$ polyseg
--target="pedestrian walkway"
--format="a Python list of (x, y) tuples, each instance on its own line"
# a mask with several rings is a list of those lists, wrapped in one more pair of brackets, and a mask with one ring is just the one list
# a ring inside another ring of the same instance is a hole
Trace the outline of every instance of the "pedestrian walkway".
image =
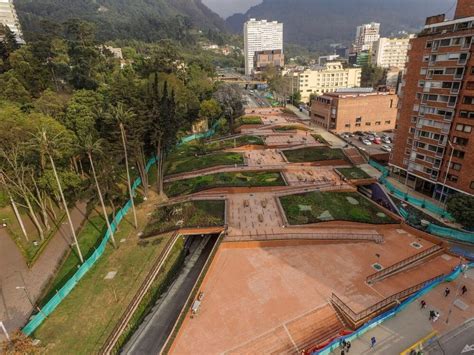
[[(32, 268), (28, 268), (25, 260), (10, 236), (6, 233), (0, 233), (0, 319), (5, 325), (8, 331), (12, 331), (24, 325), (33, 309), (25, 290), (34, 302), (39, 298), (43, 289), (56, 270), (65, 253), (69, 250), (72, 240), (69, 226), (67, 222), (63, 222), (58, 231), (49, 242), (39, 258), (35, 263)], [(76, 208), (71, 209), (71, 217), (76, 230), (83, 222), (86, 215), (86, 203), (79, 203)], [(0, 332), (0, 341), (3, 340), (3, 333)]]

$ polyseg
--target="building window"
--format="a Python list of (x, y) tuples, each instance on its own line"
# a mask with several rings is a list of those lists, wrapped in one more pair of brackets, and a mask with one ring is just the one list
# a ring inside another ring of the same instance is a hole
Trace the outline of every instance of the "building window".
[(453, 152), (453, 157), (460, 158), (458, 159), (463, 159), (465, 155), (465, 152), (464, 151), (456, 150), (456, 148)]
[(362, 125), (360, 123), (356, 123), (355, 125), (356, 127), (360, 127)]
[(452, 161), (451, 166), (450, 168), (456, 171), (460, 171), (462, 167), (462, 165), (458, 163), (453, 162)]
[(455, 129), (458, 131), (467, 133), (471, 133), (472, 129), (472, 126), (468, 125), (461, 124), (457, 124)]
[(472, 96), (464, 96), (463, 99), (463, 104), (474, 104), (474, 97)]
[(390, 124), (391, 122), (391, 120), (387, 120), (386, 119), (385, 124)]
[(458, 176), (452, 174), (448, 174), (447, 177), (448, 181), (453, 182), (457, 182), (458, 180)]
[(360, 123), (362, 121), (362, 117), (356, 117), (356, 123)]
[(455, 137), (457, 136), (453, 137), (453, 143), (458, 145), (465, 146), (468, 144), (469, 139), (460, 137)]
[(345, 124), (345, 128), (350, 128), (350, 124)]
[(471, 181), (470, 185), (470, 189), (474, 189), (474, 181)]
[(371, 122), (366, 122), (365, 125), (367, 126), (371, 126)]

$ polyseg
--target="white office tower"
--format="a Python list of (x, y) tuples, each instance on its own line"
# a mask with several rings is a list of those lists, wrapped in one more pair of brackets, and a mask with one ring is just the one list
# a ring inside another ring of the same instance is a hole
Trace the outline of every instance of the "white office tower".
[(377, 41), (380, 37), (379, 33), (380, 27), (380, 23), (373, 22), (369, 24), (364, 24), (360, 26), (357, 26), (356, 35), (354, 45), (354, 52), (359, 53), (362, 51), (368, 51), (372, 50), (373, 43)]
[(380, 67), (386, 68), (395, 67), (403, 69), (407, 60), (407, 54), (409, 46), (409, 41), (413, 36), (403, 38), (381, 38), (373, 44), (372, 55), (372, 63), (373, 63)]
[(245, 65), (245, 75), (251, 75), (254, 67), (254, 60), (255, 52), (266, 50), (281, 50), (283, 54), (283, 24), (276, 21), (272, 21), (251, 19), (244, 24), (244, 43)]
[(9, 28), (15, 35), (18, 43), (24, 43), (20, 25), (13, 3), (13, 0), (0, 0), (0, 24), (8, 26)]

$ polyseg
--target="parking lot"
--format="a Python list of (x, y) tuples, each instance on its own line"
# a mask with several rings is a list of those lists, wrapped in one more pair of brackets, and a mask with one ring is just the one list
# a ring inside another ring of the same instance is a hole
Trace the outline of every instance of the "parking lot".
[[(348, 136), (344, 134), (339, 134), (338, 136), (345, 141), (350, 144), (366, 152), (370, 155), (388, 153), (393, 149), (393, 133), (379, 132), (375, 136), (381, 138), (381, 142), (377, 145), (377, 140), (369, 140), (370, 144), (364, 144), (360, 139), (360, 137), (366, 138), (365, 137), (369, 136), (369, 132), (363, 132), (364, 134), (363, 136), (355, 134), (351, 134)], [(384, 142), (382, 137), (388, 137), (391, 143)]]

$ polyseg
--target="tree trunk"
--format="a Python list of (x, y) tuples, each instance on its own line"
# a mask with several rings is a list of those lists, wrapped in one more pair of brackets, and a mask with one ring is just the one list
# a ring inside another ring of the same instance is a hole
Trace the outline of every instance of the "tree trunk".
[(130, 178), (129, 168), (128, 161), (128, 157), (126, 143), (125, 131), (122, 123), (120, 123), (120, 127), (124, 152), (126, 169), (129, 193), (133, 212), (135, 229), (136, 228), (138, 228), (137, 218), (136, 213), (134, 201), (132, 188)]
[(95, 170), (95, 167), (93, 162), (92, 155), (89, 151), (88, 155), (91, 166), (92, 171), (98, 194), (103, 212), (109, 232), (113, 247), (116, 248), (116, 244), (113, 232), (108, 216), (103, 198), (100, 188)]
[(36, 215), (29, 199), (27, 196), (24, 196), (25, 201), (31, 217), (33, 222), (38, 230), (40, 237), (41, 240), (44, 241), (44, 232), (40, 222), (39, 221)]
[(21, 228), (23, 234), (27, 241), (29, 241), (29, 238), (27, 232), (20, 214), (16, 204), (11, 193), (6, 184), (5, 178), (4, 178), (3, 174), (1, 174), (1, 178), (3, 185), (4, 185), (9, 198), (15, 215)]
[(79, 245), (74, 227), (72, 221), (68, 208), (66, 200), (63, 193), (61, 184), (56, 169), (54, 161), (51, 155), (49, 155), (50, 161), (52, 165), (53, 171), (56, 181), (58, 185), (59, 192), (61, 197), (68, 220), (73, 238), (77, 249), (79, 258), (82, 264), (84, 261), (83, 256)]

